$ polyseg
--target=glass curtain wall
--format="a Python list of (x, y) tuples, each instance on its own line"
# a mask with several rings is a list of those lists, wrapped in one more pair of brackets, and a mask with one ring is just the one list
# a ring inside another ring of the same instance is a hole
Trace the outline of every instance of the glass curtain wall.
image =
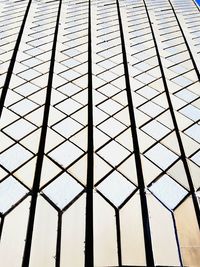
[(0, 0), (0, 262), (2, 267), (106, 267), (127, 266), (200, 267), (200, 237), (199, 233), (200, 219), (200, 8), (194, 0), (50, 0)]

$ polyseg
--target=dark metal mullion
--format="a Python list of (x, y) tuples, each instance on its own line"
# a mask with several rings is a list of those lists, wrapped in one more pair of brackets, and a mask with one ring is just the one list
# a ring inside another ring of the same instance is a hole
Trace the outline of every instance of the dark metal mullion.
[(144, 180), (141, 160), (140, 156), (140, 152), (138, 139), (134, 111), (132, 99), (130, 82), (129, 77), (128, 63), (126, 53), (126, 49), (124, 36), (122, 22), (121, 13), (120, 9), (119, 2), (120, 1), (116, 0), (117, 9), (119, 22), (120, 35), (121, 39), (122, 51), (124, 67), (125, 76), (126, 88), (128, 103), (129, 113), (130, 117), (131, 129), (135, 153), (134, 153), (136, 164), (136, 168), (138, 180), (138, 185), (140, 194), (141, 206), (144, 235), (144, 238), (146, 254), (146, 262), (147, 266), (151, 267), (155, 266), (154, 263), (153, 251), (152, 246), (150, 226), (148, 209), (146, 196)]
[(58, 218), (57, 233), (57, 237), (56, 252), (56, 256), (55, 267), (60, 267), (60, 262), (61, 246), (61, 242), (62, 226), (62, 214), (64, 214), (60, 211), (59, 213), (58, 211)]
[(117, 242), (118, 256), (118, 266), (122, 267), (120, 266), (122, 266), (122, 258), (121, 243), (121, 238), (120, 223), (120, 209), (119, 211), (116, 207), (115, 209), (116, 225), (117, 238)]
[(195, 194), (195, 191), (190, 172), (186, 158), (186, 155), (184, 149), (177, 122), (173, 107), (171, 100), (170, 94), (169, 92), (164, 70), (157, 42), (153, 29), (152, 23), (145, 0), (143, 0), (149, 22), (150, 27), (151, 29), (152, 35), (154, 42), (158, 60), (162, 77), (164, 87), (171, 115), (173, 121), (174, 127), (178, 142), (181, 155), (181, 157), (187, 177), (188, 182), (193, 201), (195, 211), (197, 220), (199, 226), (200, 228), (200, 212), (197, 198)]
[(5, 218), (6, 217), (2, 216), (0, 218), (1, 219), (0, 226), (0, 241), (1, 239), (3, 228)]
[(29, 217), (27, 231), (26, 235), (26, 239), (23, 258), (22, 265), (22, 267), (28, 267), (29, 265), (32, 240), (34, 223), (38, 192), (39, 192), (40, 181), (43, 161), (44, 155), (45, 143), (48, 125), (49, 112), (50, 108), (51, 97), (52, 87), (53, 75), (55, 59), (56, 47), (58, 32), (60, 16), (61, 10), (62, 0), (60, 0), (58, 9), (57, 18), (55, 29), (55, 33), (53, 42), (51, 59), (49, 73), (46, 98), (44, 110), (42, 129), (41, 134), (39, 146), (35, 172), (34, 179), (34, 181), (32, 191), (32, 195), (30, 207)]
[(93, 91), (92, 76), (92, 48), (91, 15), (91, 0), (88, 0), (88, 141), (88, 147), (87, 170), (87, 176), (86, 199), (86, 217), (85, 240), (85, 267), (94, 267), (93, 236), (93, 190), (94, 176), (93, 178), (94, 173), (93, 164), (94, 164), (93, 151), (94, 144), (93, 143), (93, 96), (92, 89)]
[(11, 79), (14, 67), (15, 64), (18, 51), (22, 37), (26, 22), (30, 8), (32, 1), (33, 0), (29, 0), (24, 16), (19, 32), (14, 49), (10, 62), (4, 85), (2, 91), (0, 101), (0, 117), (1, 117), (4, 104), (9, 86)]
[(195, 71), (199, 81), (200, 81), (200, 73), (197, 66), (195, 61), (191, 50), (186, 37), (181, 25), (177, 15), (174, 8), (173, 3), (172, 5), (171, 0), (168, 0), (169, 3), (173, 12), (174, 16), (175, 17), (181, 33), (184, 40), (185, 44), (187, 48), (187, 50), (190, 56), (190, 58), (194, 67)]

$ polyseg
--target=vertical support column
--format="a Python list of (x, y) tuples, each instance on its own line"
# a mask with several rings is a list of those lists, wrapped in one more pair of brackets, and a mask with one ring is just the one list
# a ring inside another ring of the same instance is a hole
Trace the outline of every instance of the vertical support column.
[(92, 71), (92, 17), (92, 1), (90, 0), (88, 2), (88, 138), (87, 140), (88, 144), (88, 148), (87, 171), (87, 177), (86, 194), (87, 192), (86, 199), (86, 230), (85, 253), (85, 266), (92, 267), (94, 266), (93, 251), (93, 171), (93, 166), (94, 162), (93, 157), (93, 94)]

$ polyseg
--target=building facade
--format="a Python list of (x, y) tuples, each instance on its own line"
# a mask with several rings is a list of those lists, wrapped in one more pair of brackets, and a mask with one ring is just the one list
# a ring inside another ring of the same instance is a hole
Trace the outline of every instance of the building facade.
[(1, 66), (0, 87), (0, 127), (0, 267), (76, 267), (155, 266), (176, 267), (181, 266), (200, 267), (200, 212), (199, 207), (200, 191), (200, 9), (193, 0), (42, 0), (0, 0), (0, 62)]

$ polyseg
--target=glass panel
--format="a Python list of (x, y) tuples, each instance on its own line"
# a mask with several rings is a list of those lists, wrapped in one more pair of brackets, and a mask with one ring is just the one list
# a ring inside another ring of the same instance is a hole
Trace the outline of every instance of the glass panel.
[(174, 209), (179, 203), (187, 194), (188, 192), (181, 186), (172, 179), (167, 175), (163, 175), (163, 176), (154, 182), (152, 184), (149, 188), (150, 191), (163, 203), (170, 209)]
[(15, 172), (14, 171), (14, 176), (21, 181), (27, 186), (31, 189), (33, 184), (35, 170), (36, 162), (36, 157), (33, 158), (33, 159), (29, 161), (19, 169)]
[(68, 141), (65, 142), (53, 150), (53, 151), (49, 153), (49, 156), (59, 164), (64, 167), (66, 168), (67, 166), (83, 153), (79, 148), (70, 142)]
[[(200, 53), (200, 35), (199, 10), (193, 0), (163, 0), (161, 5), (161, 0), (77, 0), (73, 1), (37, 0), (28, 1), (0, 0), (0, 115), (0, 216), (3, 227), (0, 248), (6, 267), (20, 266), (23, 258), (29, 261), (29, 245), (23, 256), (24, 247), (26, 243), (27, 219), (30, 214), (35, 218), (33, 228), (28, 230), (33, 237), (30, 248), (30, 267), (69, 266), (148, 266), (183, 266), (197, 267), (200, 257), (199, 252), (198, 227), (193, 202), (189, 197), (193, 193), (199, 201), (200, 178), (200, 93), (199, 89)], [(88, 244), (91, 234), (94, 234), (94, 264), (86, 262), (93, 244)], [(94, 192), (94, 201), (94, 207), (85, 204), (87, 197), (92, 198)], [(179, 258), (178, 242), (180, 244), (183, 264)], [(148, 220), (150, 220), (150, 234), (148, 230)], [(91, 223), (94, 218), (94, 233)], [(29, 201), (33, 204), (29, 211)], [(188, 185), (191, 176), (192, 185)], [(46, 100), (47, 92), (50, 101)]]
[(0, 255), (1, 261), (5, 267), (16, 266), (21, 266), (23, 256), (24, 248), (24, 241), (26, 237), (26, 232), (28, 219), (28, 215), (30, 203), (30, 197), (26, 199), (10, 213), (6, 216), (4, 222), (3, 226), (3, 230), (1, 238), (0, 249)]
[(143, 169), (143, 173), (145, 182), (147, 185), (151, 182), (162, 172), (161, 169), (160, 169), (154, 164), (149, 160), (143, 156), (141, 156), (141, 160)]
[(30, 267), (47, 266), (55, 266), (56, 245), (57, 231), (57, 213), (55, 209), (42, 197), (38, 196), (34, 228), (32, 246), (30, 260)]
[(11, 172), (27, 161), (32, 157), (32, 154), (27, 150), (20, 145), (18, 144), (16, 144), (4, 152), (0, 155), (0, 164), (5, 167)]
[(43, 163), (42, 167), (41, 176), (40, 186), (43, 186), (44, 185), (61, 172), (61, 170), (55, 163), (45, 156), (44, 155)]
[(94, 265), (97, 266), (117, 266), (118, 264), (117, 242), (116, 229), (115, 214), (114, 210), (99, 194), (95, 193), (94, 196)]
[(160, 123), (154, 120), (152, 121), (151, 122), (147, 124), (142, 128), (143, 130), (144, 131), (157, 140), (161, 139), (162, 138), (168, 133), (171, 131), (166, 127)]
[(114, 166), (116, 166), (118, 164), (126, 157), (131, 153), (129, 151), (123, 147), (116, 142), (115, 141), (111, 141), (109, 144), (101, 149), (100, 152), (98, 152), (107, 162)]
[(136, 167), (135, 163), (135, 159), (134, 155), (132, 155), (118, 167), (118, 170), (126, 177), (136, 185), (137, 185), (138, 182), (137, 177)]
[(200, 169), (197, 165), (192, 162), (193, 161), (188, 160), (188, 163), (192, 177), (195, 188), (198, 189), (200, 186), (200, 178), (199, 180), (200, 174)]
[(160, 144), (158, 144), (156, 145), (145, 153), (146, 156), (150, 159), (158, 166), (164, 170), (165, 169), (171, 165), (178, 157), (178, 156), (164, 146)]
[(179, 241), (180, 243), (181, 253), (183, 260), (183, 264), (187, 266), (197, 266), (199, 265), (200, 253), (200, 240), (199, 229), (194, 211), (194, 208), (191, 197), (189, 197), (179, 206), (175, 212), (175, 218), (178, 235)]
[(152, 195), (148, 194), (148, 200), (150, 219), (150, 226), (151, 226), (153, 246), (155, 259), (155, 263), (159, 266), (180, 266), (180, 262), (179, 257), (178, 250), (172, 216), (170, 212), (161, 204)]
[(4, 180), (0, 183), (0, 212), (3, 213), (7, 212), (13, 206), (19, 202), (28, 192), (28, 190), (23, 186), (15, 179), (11, 176), (10, 176)]
[(145, 252), (144, 245), (144, 240), (142, 223), (141, 212), (140, 202), (140, 198), (138, 194), (137, 194), (132, 197), (120, 211), (120, 215), (121, 237), (122, 257), (122, 261), (123, 265), (132, 266), (130, 265), (145, 266), (146, 264)]
[(10, 146), (14, 143), (13, 140), (2, 132), (0, 132), (0, 137), (1, 141), (0, 148), (0, 152), (1, 152)]
[(66, 210), (62, 217), (62, 223), (61, 246), (61, 267), (70, 266), (75, 266), (79, 267), (84, 266), (85, 234), (85, 205), (86, 203), (85, 194), (79, 198), (75, 203)]
[(179, 183), (184, 186), (188, 191), (189, 189), (188, 180), (185, 172), (184, 171), (184, 166), (182, 162), (182, 161), (179, 160), (179, 161), (170, 168), (167, 173), (174, 179)]
[(114, 171), (101, 182), (96, 188), (108, 199), (117, 207), (119, 207), (129, 196), (136, 188), (132, 183), (131, 183), (123, 176), (118, 172), (116, 171)]
[(68, 172), (78, 180), (84, 185), (86, 185), (87, 169), (87, 156), (84, 156), (73, 165), (68, 169)]
[(83, 187), (74, 179), (68, 174), (67, 173), (63, 173), (52, 182), (45, 187), (42, 191), (58, 208), (62, 210), (62, 209), (70, 203), (83, 189)]
[[(12, 55), (13, 50), (18, 36), (18, 33), (24, 17), (26, 8), (28, 3), (28, 1), (20, 2), (15, 2), (9, 3), (5, 1), (1, 1), (0, 5), (1, 19), (1, 43), (0, 47), (1, 71), (0, 88), (4, 85), (6, 75)], [(18, 69), (22, 71), (26, 69), (24, 65), (19, 63), (17, 67)]]
[(178, 143), (175, 132), (173, 132), (170, 134), (161, 141), (161, 143), (165, 145), (167, 147), (172, 151), (177, 154), (180, 154), (179, 144)]
[(104, 161), (104, 160), (99, 157), (100, 156), (95, 155), (94, 158), (94, 183), (96, 183), (102, 178), (111, 170), (113, 169)]

